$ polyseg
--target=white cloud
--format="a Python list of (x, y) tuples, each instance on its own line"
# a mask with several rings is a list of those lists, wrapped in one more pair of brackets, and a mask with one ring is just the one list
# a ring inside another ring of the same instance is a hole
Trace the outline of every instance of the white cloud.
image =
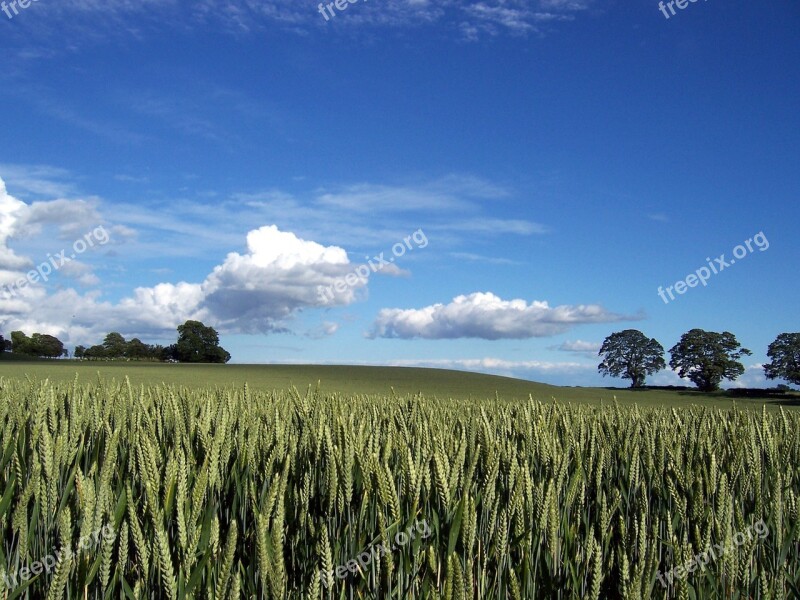
[(517, 265), (521, 264), (520, 262), (505, 258), (490, 257), (468, 252), (451, 252), (450, 256), (458, 260), (463, 261), (474, 262), (498, 265)]
[[(176, 326), (190, 318), (200, 320), (225, 332), (254, 332), (283, 331), (285, 320), (304, 308), (345, 305), (355, 301), (358, 291), (367, 283), (362, 281), (326, 296), (319, 295), (319, 286), (328, 286), (353, 268), (344, 249), (301, 239), (289, 232), (280, 231), (276, 226), (264, 226), (247, 234), (247, 253), (232, 253), (200, 283), (163, 283), (150, 287), (137, 287), (131, 296), (114, 303), (101, 301), (97, 293), (79, 294), (70, 288), (47, 296), (42, 288), (26, 288), (28, 296), (0, 301), (2, 329), (20, 329), (57, 335), (66, 341), (78, 343), (92, 342), (109, 331), (119, 331), (129, 335), (165, 337), (173, 334)], [(92, 276), (79, 265), (66, 274), (79, 277)], [(324, 323), (321, 332), (329, 336), (336, 331), (336, 324)]]
[(444, 230), (453, 230), (463, 232), (469, 232), (498, 235), (501, 234), (511, 234), (525, 236), (530, 235), (547, 233), (548, 229), (543, 225), (530, 221), (514, 219), (482, 218), (455, 221), (439, 227)]
[(381, 309), (369, 337), (442, 339), (477, 338), (490, 340), (507, 339), (521, 339), (552, 336), (568, 331), (578, 324), (615, 322), (639, 318), (613, 313), (598, 305), (564, 305), (551, 308), (546, 301), (534, 301), (529, 304), (524, 300), (518, 299), (506, 301), (491, 292), (457, 296), (450, 304), (437, 304), (419, 309)]
[(339, 324), (335, 322), (324, 321), (321, 325), (306, 333), (306, 337), (313, 339), (321, 339), (335, 334), (339, 329)]
[(20, 219), (27, 208), (26, 204), (7, 193), (4, 181), (0, 177), (0, 270), (17, 271), (31, 265), (30, 260), (16, 255), (7, 245), (9, 240), (15, 233)]
[(59, 268), (59, 273), (76, 280), (83, 286), (94, 286), (99, 284), (100, 280), (93, 272), (92, 266), (77, 260), (73, 260), (66, 263)]
[[(96, 292), (82, 294), (61, 287), (57, 294), (42, 284), (28, 285), (23, 293), (0, 303), (0, 328), (41, 326), (36, 330), (69, 337), (118, 330), (144, 335), (172, 334), (176, 325), (191, 317), (202, 320), (225, 332), (257, 332), (286, 331), (288, 321), (303, 309), (345, 306), (363, 297), (368, 282), (359, 278), (357, 284), (321, 296), (319, 288), (328, 288), (354, 270), (355, 264), (384, 252), (422, 225), (435, 237), (437, 248), (452, 249), (479, 233), (528, 235), (541, 231), (535, 223), (517, 220), (502, 221), (483, 218), (486, 203), (505, 202), (512, 192), (496, 184), (470, 175), (448, 175), (425, 182), (398, 186), (364, 184), (317, 190), (302, 200), (280, 191), (233, 196), (229, 200), (201, 203), (177, 198), (155, 214), (149, 207), (121, 204), (106, 205), (99, 197), (37, 201), (27, 204), (9, 195), (0, 179), (0, 286), (17, 280), (34, 263), (10, 242), (16, 242), (39, 263), (45, 259), (40, 255), (43, 237), (76, 239), (101, 223), (110, 234), (112, 244), (126, 244), (125, 252), (103, 251), (114, 261), (106, 265), (105, 273), (134, 272), (143, 260), (195, 257), (209, 265), (192, 282), (178, 279), (135, 289), (110, 302)], [(115, 281), (99, 281), (92, 268), (96, 263), (88, 254), (78, 263), (65, 264), (62, 275), (84, 286), (114, 291)], [(276, 224), (248, 232), (246, 250), (231, 253), (214, 268), (208, 258), (239, 246), (253, 222)], [(56, 187), (58, 176), (69, 177), (60, 170), (41, 167), (27, 179), (48, 176)], [(384, 268), (380, 275), (407, 276), (409, 272), (396, 262)], [(101, 213), (109, 210), (126, 224), (108, 224)], [(420, 207), (413, 215), (400, 213), (395, 205)], [(375, 215), (385, 215), (388, 225), (375, 227)], [(425, 211), (432, 200), (447, 208)], [(25, 168), (14, 170), (18, 179), (25, 180)], [(250, 210), (230, 210), (234, 205), (240, 209), (244, 200)], [(374, 213), (356, 209), (364, 202)], [(355, 258), (352, 264), (343, 247), (347, 247)], [(481, 222), (490, 224), (485, 232), (479, 232)], [(464, 224), (452, 226), (457, 216)], [(58, 246), (49, 251), (57, 256)], [(55, 296), (61, 304), (51, 304)]]
[(462, 369), (478, 371), (495, 371), (512, 372), (526, 370), (548, 373), (569, 374), (579, 372), (596, 372), (596, 366), (577, 362), (559, 362), (531, 360), (527, 361), (510, 360), (490, 357), (472, 359), (430, 359), (400, 360), (390, 361), (386, 364), (390, 366), (412, 366)]
[(29, 57), (48, 56), (53, 52), (48, 46), (34, 47), (32, 41), (47, 41), (59, 26), (67, 28), (80, 43), (93, 43), (111, 36), (123, 35), (141, 37), (148, 31), (171, 29), (187, 30), (207, 26), (235, 35), (255, 34), (275, 25), (302, 35), (322, 29), (348, 32), (379, 29), (406, 29), (438, 24), (469, 39), (476, 39), (484, 35), (526, 35), (543, 31), (544, 26), (555, 21), (569, 21), (592, 5), (591, 0), (437, 0), (395, 0), (378, 4), (364, 0), (348, 7), (347, 13), (336, 11), (336, 16), (327, 21), (318, 13), (318, 0), (194, 0), (190, 2), (178, 0), (61, 0), (44, 11), (38, 11), (37, 18), (26, 21), (25, 32), (13, 30), (12, 35), (21, 41), (20, 54)]
[[(23, 298), (29, 300), (38, 295), (34, 292), (41, 286), (26, 281), (22, 286), (16, 285), (36, 263), (45, 263), (53, 256), (60, 257), (57, 247), (53, 247), (47, 256), (40, 256), (34, 261), (31, 257), (18, 255), (10, 246), (11, 242), (28, 241), (44, 238), (76, 241), (86, 236), (88, 230), (94, 232), (100, 223), (106, 222), (98, 212), (96, 199), (58, 199), (46, 201), (35, 201), (28, 204), (8, 194), (4, 179), (0, 177), (0, 286), (14, 285), (14, 296), (17, 302)], [(64, 275), (77, 279), (84, 285), (96, 285), (100, 281), (92, 274), (90, 265), (72, 260), (62, 265)], [(59, 170), (36, 166), (29, 176), (34, 178), (49, 174), (61, 174)], [(11, 169), (4, 165), (4, 169), (12, 171), (19, 181), (27, 181), (29, 187), (33, 184), (26, 177), (24, 168)], [(120, 233), (130, 233), (115, 226), (111, 229)], [(12, 309), (0, 303), (0, 308), (6, 310)], [(70, 249), (64, 248), (65, 254), (70, 254)]]
[(334, 246), (325, 247), (315, 242), (303, 240), (291, 233), (281, 231), (273, 224), (248, 233), (248, 254), (230, 253), (222, 265), (217, 266), (202, 285), (203, 299), (202, 305), (224, 329), (246, 332), (271, 331), (280, 328), (280, 322), (299, 309), (351, 304), (356, 298), (356, 292), (367, 283), (361, 280), (354, 286), (347, 286), (342, 292), (333, 288), (328, 296), (321, 296), (318, 289), (332, 285), (342, 276), (352, 270), (345, 249)]
[(90, 201), (82, 199), (57, 199), (55, 200), (34, 202), (27, 206), (17, 224), (17, 231), (19, 235), (29, 236), (39, 234), (43, 227), (52, 226), (56, 227), (62, 240), (74, 240), (104, 221), (96, 208), (97, 202), (96, 198)]
[(31, 196), (41, 196), (49, 198), (60, 197), (65, 197), (73, 193), (73, 185), (67, 181), (71, 178), (66, 170), (45, 165), (25, 165), (2, 163), (0, 167), (0, 174), (7, 184), (25, 197)]
[(550, 348), (558, 351), (578, 353), (596, 356), (601, 348), (602, 344), (594, 342), (590, 342), (579, 340), (573, 341), (566, 341), (559, 345)]

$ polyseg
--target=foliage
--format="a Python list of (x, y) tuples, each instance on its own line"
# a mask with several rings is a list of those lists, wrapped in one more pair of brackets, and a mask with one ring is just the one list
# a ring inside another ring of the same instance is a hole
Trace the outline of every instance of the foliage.
[(178, 327), (179, 338), (177, 344), (173, 344), (166, 348), (160, 345), (147, 345), (138, 338), (134, 338), (127, 342), (119, 332), (112, 332), (106, 335), (102, 345), (96, 345), (89, 348), (78, 346), (75, 350), (75, 357), (93, 360), (126, 360), (173, 361), (199, 363), (227, 363), (231, 357), (219, 344), (219, 336), (215, 330), (197, 321), (189, 321)]
[(683, 335), (678, 343), (671, 350), (670, 368), (677, 370), (680, 378), (689, 378), (702, 392), (716, 391), (723, 379), (734, 380), (744, 373), (744, 365), (739, 361), (742, 356), (752, 354), (750, 350), (742, 347), (732, 333), (707, 332), (701, 329), (693, 329)]
[(34, 333), (30, 338), (20, 331), (11, 332), (12, 344), (12, 351), (17, 354), (46, 358), (56, 358), (61, 357), (64, 353), (64, 344), (54, 336), (38, 333)]
[(800, 333), (782, 333), (770, 344), (767, 354), (771, 361), (770, 363), (764, 365), (765, 376), (770, 379), (782, 378), (796, 385), (800, 385)]
[(105, 336), (102, 346), (105, 350), (105, 357), (110, 358), (120, 358), (125, 356), (128, 344), (123, 336), (117, 332), (111, 332)]
[[(30, 597), (109, 598), (483, 598), (781, 598), (796, 597), (800, 578), (800, 471), (785, 466), (800, 463), (800, 417), (798, 413), (593, 407), (501, 399), (458, 401), (420, 397), (323, 395), (318, 391), (263, 392), (154, 386), (137, 388), (101, 380), (92, 385), (42, 383), (0, 378), (0, 517), (3, 577), (109, 524), (117, 534), (113, 542), (79, 552), (53, 571), (22, 583)], [(373, 543), (392, 542), (396, 532), (424, 519), (433, 535), (401, 545), (362, 571), (321, 583), (318, 571), (346, 564)], [(715, 544), (731, 546), (735, 535), (763, 518), (770, 534), (734, 549), (699, 571), (662, 588), (657, 577)]]
[(189, 320), (177, 328), (179, 336), (177, 343), (174, 347), (174, 354), (176, 359), (181, 362), (196, 363), (227, 363), (231, 357), (229, 353), (219, 346), (219, 337), (217, 332), (211, 327), (206, 326), (199, 321)]
[(621, 332), (614, 333), (605, 339), (599, 353), (603, 359), (597, 370), (605, 376), (609, 375), (631, 380), (631, 387), (635, 388), (642, 387), (645, 383), (646, 377), (664, 369), (666, 365), (664, 358), (664, 349), (656, 339), (648, 339), (641, 331), (629, 329)]

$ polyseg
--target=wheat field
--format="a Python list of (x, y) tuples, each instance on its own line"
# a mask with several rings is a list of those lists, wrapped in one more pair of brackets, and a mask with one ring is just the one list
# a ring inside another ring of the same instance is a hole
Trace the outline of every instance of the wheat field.
[[(551, 401), (450, 400), (425, 397), (327, 394), (318, 389), (277, 392), (131, 384), (100, 379), (90, 384), (0, 378), (0, 598), (395, 598), (498, 599), (511, 598), (800, 598), (800, 528), (798, 516), (800, 489), (800, 417), (793, 411), (648, 408), (559, 404)], [(353, 560), (376, 546), (383, 549), (370, 562)], [(703, 553), (703, 568), (688, 570), (694, 556)], [(743, 535), (759, 522), (764, 536)], [(407, 536), (423, 522), (427, 535)]]

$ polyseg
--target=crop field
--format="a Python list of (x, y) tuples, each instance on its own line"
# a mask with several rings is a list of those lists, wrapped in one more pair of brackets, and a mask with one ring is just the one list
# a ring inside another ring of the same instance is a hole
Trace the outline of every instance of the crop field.
[(128, 379), (135, 387), (158, 385), (164, 383), (196, 389), (209, 388), (241, 389), (247, 382), (253, 390), (280, 391), (295, 387), (304, 391), (308, 386), (319, 387), (323, 392), (351, 395), (412, 395), (421, 393), (426, 396), (449, 399), (492, 399), (498, 396), (507, 400), (525, 400), (532, 396), (540, 400), (556, 400), (560, 402), (599, 405), (617, 401), (621, 404), (660, 407), (708, 406), (718, 408), (760, 408), (764, 403), (772, 410), (780, 406), (791, 408), (800, 406), (800, 393), (765, 394), (748, 397), (735, 396), (728, 392), (703, 393), (693, 390), (563, 387), (506, 377), (470, 372), (440, 369), (335, 365), (254, 365), (240, 364), (218, 365), (165, 364), (141, 362), (0, 360), (0, 376), (56, 382), (72, 382), (77, 374), (82, 383)]
[(445, 598), (449, 600), (477, 598), (790, 598), (800, 596), (800, 472), (800, 414), (782, 407), (771, 411), (555, 403), (550, 400), (448, 399), (409, 394), (364, 395), (307, 391), (135, 384), (101, 379), (90, 383), (0, 377), (0, 528), (0, 583), (3, 598)]

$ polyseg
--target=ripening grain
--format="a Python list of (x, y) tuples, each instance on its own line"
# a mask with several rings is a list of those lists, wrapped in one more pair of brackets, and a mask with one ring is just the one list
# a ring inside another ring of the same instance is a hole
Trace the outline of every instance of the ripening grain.
[[(10, 576), (68, 546), (76, 552), (53, 568), (3, 591), (3, 597), (58, 598), (488, 598), (788, 598), (800, 596), (798, 500), (800, 493), (800, 419), (796, 413), (572, 406), (549, 402), (455, 401), (428, 398), (324, 395), (318, 391), (274, 393), (150, 386), (139, 389), (116, 383), (58, 385), (0, 378), (0, 576)], [(767, 539), (750, 542), (665, 589), (656, 578), (714, 544), (723, 544), (761, 518), (769, 528)], [(319, 576), (424, 519), (433, 534), (400, 545), (360, 572), (322, 582)], [(79, 550), (77, 540), (106, 526), (114, 527), (115, 539)]]

